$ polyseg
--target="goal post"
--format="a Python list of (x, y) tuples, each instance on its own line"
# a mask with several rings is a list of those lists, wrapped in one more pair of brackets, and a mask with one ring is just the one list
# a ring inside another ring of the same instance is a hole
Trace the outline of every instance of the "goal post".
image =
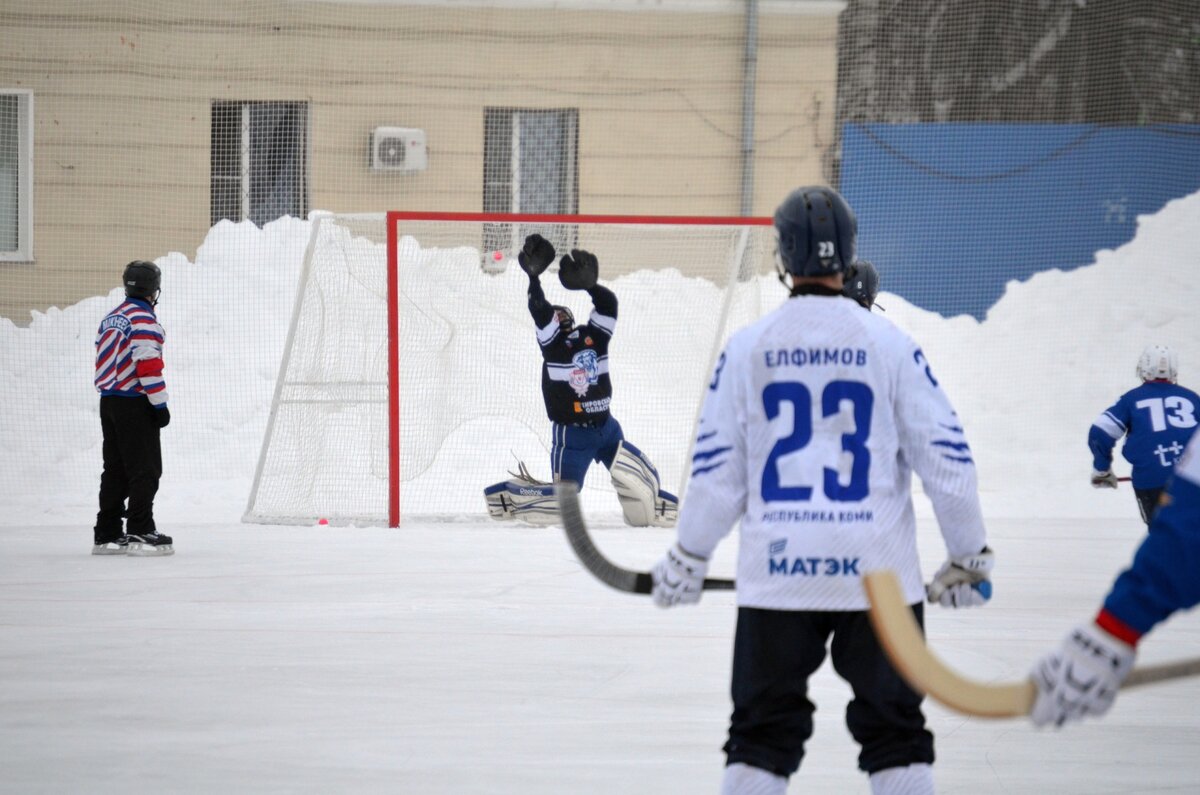
[[(515, 260), (525, 236), (536, 231), (551, 241), (560, 255), (578, 247), (597, 254), (601, 281), (616, 293), (620, 308), (609, 356), (614, 392), (612, 411), (626, 434), (658, 467), (664, 488), (682, 490), (688, 476), (697, 415), (715, 358), (729, 333), (787, 297), (773, 277), (774, 243), (770, 218), (530, 215), (469, 213), (393, 212), (369, 215), (320, 215), (313, 219), (283, 359), (244, 521), (265, 523), (399, 525), (403, 517), (451, 518), (487, 515), (482, 490), (524, 461), (534, 476), (549, 479), (550, 426), (540, 392), (541, 358), (527, 304), (528, 279)], [(608, 476), (598, 464), (590, 470), (580, 499), (601, 517), (621, 514)], [(581, 325), (593, 309), (586, 292), (564, 290), (553, 264), (540, 279), (550, 302), (569, 306)]]

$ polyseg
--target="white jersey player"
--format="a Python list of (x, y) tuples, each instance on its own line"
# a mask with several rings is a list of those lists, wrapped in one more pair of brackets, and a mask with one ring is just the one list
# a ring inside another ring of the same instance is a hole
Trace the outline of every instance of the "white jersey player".
[[(704, 404), (688, 490), (678, 522), (677, 542), (653, 571), (655, 601), (662, 606), (698, 601), (712, 551), (740, 520), (737, 586), (739, 613), (735, 642), (732, 691), (734, 700), (723, 792), (783, 793), (811, 734), (814, 707), (807, 697), (807, 681), (830, 649), (835, 669), (855, 692), (847, 710), (847, 725), (861, 748), (859, 767), (869, 774), (873, 793), (932, 793), (933, 740), (920, 709), (922, 697), (906, 686), (881, 651), (870, 626), (861, 574), (880, 567), (896, 570), (919, 622), (923, 620), (923, 599), (953, 607), (983, 604), (989, 596), (993, 555), (987, 547), (973, 458), (958, 418), (918, 345), (882, 316), (865, 311), (841, 294), (844, 270), (854, 259), (856, 219), (842, 197), (830, 188), (814, 187), (795, 190), (775, 212), (781, 280), (791, 279), (791, 297), (780, 308), (731, 337), (716, 366)], [(910, 475), (916, 470), (933, 505), (950, 558), (927, 587), (921, 583)]]

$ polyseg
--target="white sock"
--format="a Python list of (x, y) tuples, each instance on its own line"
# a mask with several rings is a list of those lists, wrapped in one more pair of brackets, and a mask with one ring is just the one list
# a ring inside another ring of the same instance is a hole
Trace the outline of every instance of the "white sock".
[(917, 763), (901, 767), (888, 768), (871, 774), (870, 779), (872, 795), (933, 795), (935, 791), (931, 765), (926, 763)]
[(721, 795), (785, 795), (787, 786), (787, 778), (773, 774), (765, 770), (742, 763), (734, 763), (726, 766), (721, 789)]

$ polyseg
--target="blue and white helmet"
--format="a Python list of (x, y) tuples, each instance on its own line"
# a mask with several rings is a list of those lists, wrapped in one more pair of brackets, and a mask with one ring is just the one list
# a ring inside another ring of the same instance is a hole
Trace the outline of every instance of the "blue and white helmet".
[(1172, 383), (1177, 383), (1178, 363), (1177, 354), (1167, 346), (1161, 345), (1149, 345), (1144, 349), (1139, 358), (1136, 372), (1141, 381), (1166, 380)]
[(853, 211), (837, 191), (823, 186), (809, 186), (796, 189), (779, 206), (774, 215), (774, 224), (777, 240), (777, 267), (782, 278), (785, 273), (793, 276), (814, 277), (844, 273), (855, 260), (857, 224)]

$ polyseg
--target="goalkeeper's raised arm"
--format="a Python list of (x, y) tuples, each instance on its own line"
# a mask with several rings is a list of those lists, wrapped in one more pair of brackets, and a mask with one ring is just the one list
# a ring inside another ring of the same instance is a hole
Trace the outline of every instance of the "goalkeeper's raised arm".
[[(539, 277), (554, 260), (555, 250), (552, 244), (540, 235), (530, 235), (526, 240), (523, 248), (518, 257), (518, 261), (523, 271), (528, 275), (530, 282), (528, 292), (528, 308), (539, 331), (539, 342), (541, 342), (541, 329), (551, 327), (551, 323), (554, 319), (554, 308), (546, 299)], [(558, 330), (556, 324), (552, 330)]]

